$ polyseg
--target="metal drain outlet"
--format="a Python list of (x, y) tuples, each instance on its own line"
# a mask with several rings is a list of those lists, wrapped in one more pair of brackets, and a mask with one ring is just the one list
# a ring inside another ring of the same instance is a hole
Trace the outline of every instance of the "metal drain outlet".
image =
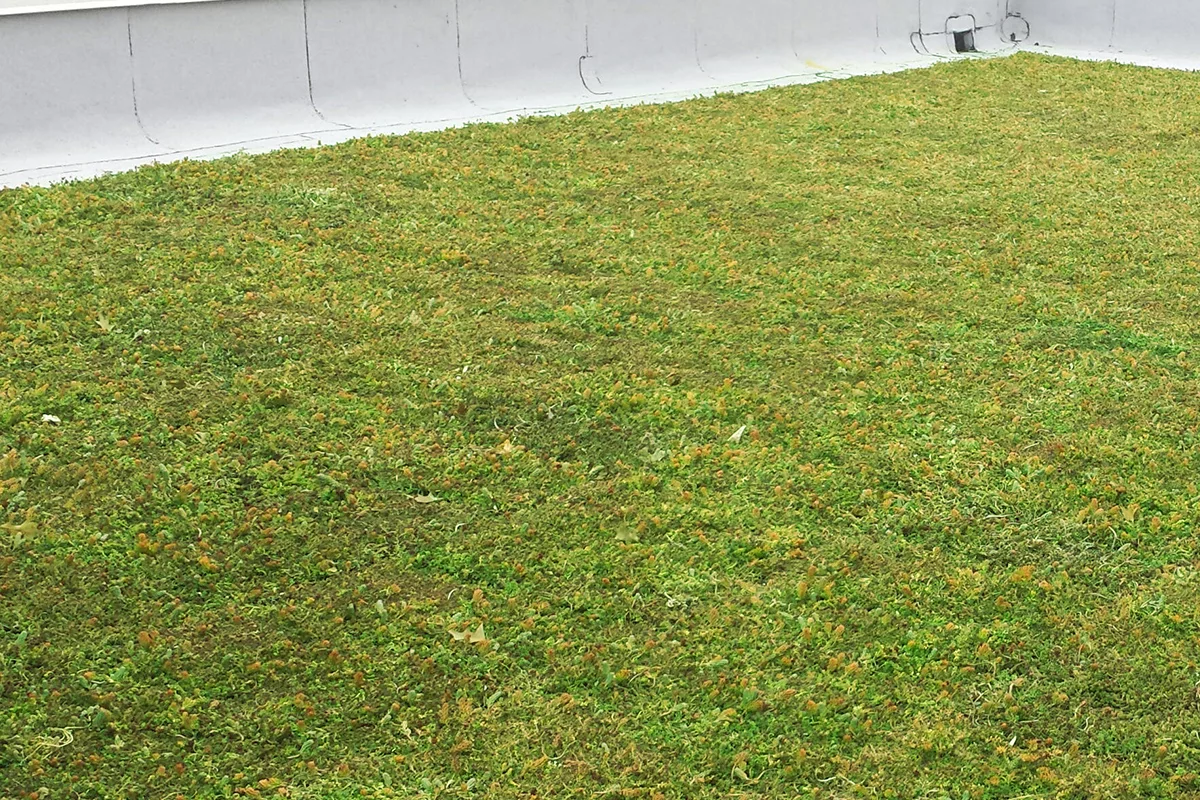
[(915, 50), (919, 53), (940, 58), (952, 58), (980, 54), (999, 54), (1014, 49), (1013, 45), (1003, 39), (1000, 22), (996, 14), (985, 10), (978, 14), (972, 12), (944, 13), (951, 7), (956, 8), (966, 4), (964, 0), (940, 3), (941, 15), (929, 16), (926, 25), (913, 34), (911, 40)]
[(951, 52), (957, 54), (973, 53), (978, 52), (976, 41), (976, 32), (979, 28), (976, 17), (972, 14), (952, 15), (946, 19), (944, 29), (947, 39), (947, 45), (951, 48)]
[(1003, 21), (1001, 28), (1001, 34), (1003, 39), (1013, 44), (1019, 44), (1024, 42), (1029, 39), (1031, 31), (1029, 22), (1019, 14), (1009, 13)]

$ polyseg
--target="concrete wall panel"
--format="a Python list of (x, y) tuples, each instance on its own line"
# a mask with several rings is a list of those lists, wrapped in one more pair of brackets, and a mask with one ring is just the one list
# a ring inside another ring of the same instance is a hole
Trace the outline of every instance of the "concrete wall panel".
[(1133, 3), (1128, 0), (1119, 0), (1116, 5), (1112, 29), (1112, 47), (1119, 52), (1148, 55), (1179, 62), (1181, 66), (1195, 67), (1200, 60), (1200, 46), (1197, 42), (1197, 33), (1200, 28), (1200, 5), (1193, 0), (1186, 2)]
[(701, 69), (697, 51), (697, 9), (695, 0), (588, 0), (587, 15), (588, 57), (584, 64), (584, 77), (589, 89), (598, 96), (634, 97), (697, 91), (717, 86), (717, 82)]
[(480, 109), (501, 112), (514, 112), (560, 108), (574, 108), (597, 99), (585, 86), (580, 71), (581, 60), (588, 53), (586, 0), (458, 0), (460, 57), (464, 90)]
[(128, 42), (127, 11), (122, 8), (66, 14), (5, 17), (0, 25), (0, 176), (33, 167), (65, 166), (97, 159), (122, 159), (162, 150), (146, 138), (138, 124), (135, 112), (132, 65)]
[(325, 120), (361, 128), (385, 127), (468, 116), (474, 111), (460, 87), (455, 0), (307, 0), (307, 27), (313, 104)]
[(1197, 30), (1200, 26), (1200, 4), (1187, 0), (1009, 0), (1009, 10), (1020, 15), (1029, 27), (1028, 45), (1067, 55), (1113, 59), (1173, 68), (1200, 69), (1200, 46), (1195, 43)]
[[(1117, 0), (1011, 0), (1010, 9), (1021, 14), (1030, 22), (1030, 38), (1032, 43), (1072, 50), (1084, 50), (1097, 51), (1107, 50), (1112, 44)], [(1154, 5), (1168, 0), (1148, 0), (1141, 5)]]
[(138, 7), (129, 10), (136, 96), (141, 122), (150, 137), (177, 150), (264, 139), (337, 127), (318, 117), (310, 101), (303, 0), (234, 0), (230, 2)]
[(766, 82), (813, 72), (802, 63), (795, 53), (793, 42), (797, 19), (804, 4), (791, 0), (749, 0), (743, 3), (731, 3), (726, 0), (699, 0), (696, 4), (696, 48), (698, 61), (704, 72), (719, 83)]

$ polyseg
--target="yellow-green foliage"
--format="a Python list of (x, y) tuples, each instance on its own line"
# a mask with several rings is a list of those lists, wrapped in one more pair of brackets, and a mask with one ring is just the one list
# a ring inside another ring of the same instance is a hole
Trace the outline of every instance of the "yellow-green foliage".
[(1195, 797), (1200, 791), (1198, 524), (1200, 78), (1187, 74), (1023, 56), (903, 74), (240, 158), (165, 166), (73, 185), (0, 194), (0, 797), (583, 798), (832, 798)]

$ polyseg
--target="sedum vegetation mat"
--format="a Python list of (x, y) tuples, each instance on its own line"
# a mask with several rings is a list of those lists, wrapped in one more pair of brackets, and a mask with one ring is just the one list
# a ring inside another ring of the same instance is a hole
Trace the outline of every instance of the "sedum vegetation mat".
[(7, 798), (836, 798), (1195, 797), (1200, 793), (1199, 552), (1200, 314), (1198, 79), (1191, 75), (1023, 55), (879, 77), (231, 159), (157, 167), (83, 183), (0, 193), (0, 796)]

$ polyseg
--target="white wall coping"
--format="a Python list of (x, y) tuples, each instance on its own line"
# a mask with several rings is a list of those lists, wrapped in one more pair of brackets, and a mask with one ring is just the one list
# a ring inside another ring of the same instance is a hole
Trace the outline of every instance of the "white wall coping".
[(42, 0), (42, 2), (32, 3), (27, 0), (0, 0), (0, 16), (30, 14), (111, 8), (205, 2), (211, 2), (215, 0)]

